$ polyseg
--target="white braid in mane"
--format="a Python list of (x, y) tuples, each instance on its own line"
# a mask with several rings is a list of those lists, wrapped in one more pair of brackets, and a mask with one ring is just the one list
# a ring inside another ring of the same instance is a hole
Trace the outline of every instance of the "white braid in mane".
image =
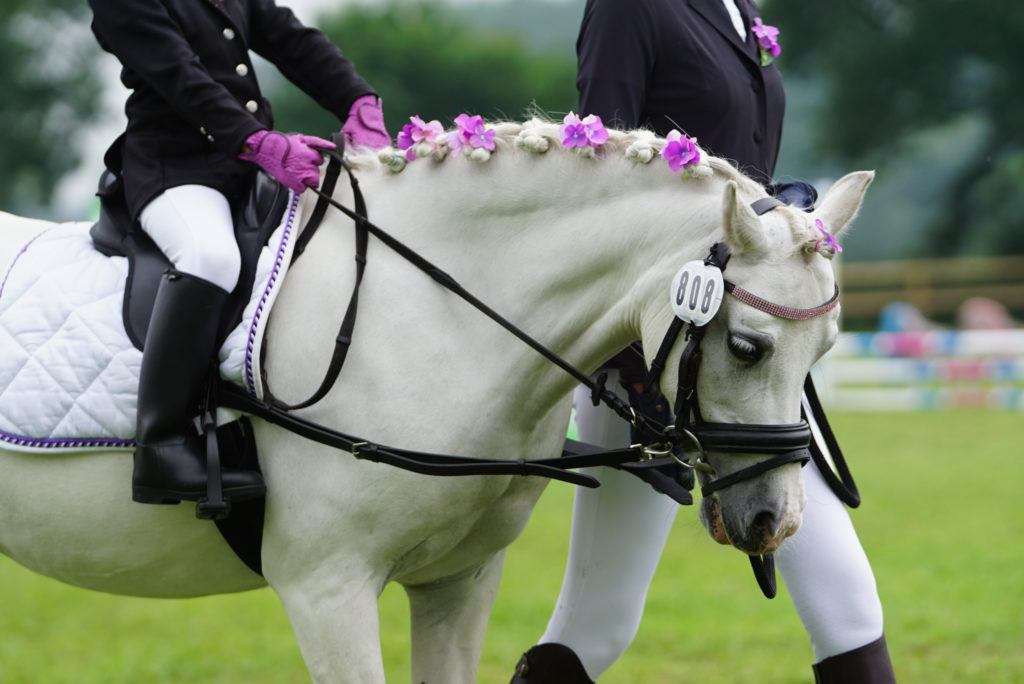
[[(607, 141), (596, 147), (592, 146), (567, 149), (562, 145), (560, 124), (536, 117), (523, 122), (496, 122), (489, 126), (495, 133), (493, 140), (495, 147), (494, 153), (502, 154), (517, 150), (538, 154), (547, 153), (553, 148), (561, 153), (574, 153), (589, 157), (599, 157), (619, 153), (637, 164), (648, 164), (656, 161), (668, 141), (645, 129), (626, 131), (607, 129)], [(416, 160), (429, 158), (440, 163), (452, 156), (447, 137), (457, 131), (453, 129), (445, 132), (436, 142), (417, 142), (408, 149), (384, 148), (374, 152), (361, 152), (350, 158), (354, 168), (365, 169), (385, 167), (395, 173), (401, 172), (409, 161), (409, 151)], [(743, 174), (727, 160), (709, 155), (701, 148), (700, 162), (687, 168), (686, 174), (695, 178), (708, 178), (714, 173), (752, 188), (758, 184)], [(465, 146), (460, 154), (473, 161), (485, 164), (493, 153), (486, 149)]]

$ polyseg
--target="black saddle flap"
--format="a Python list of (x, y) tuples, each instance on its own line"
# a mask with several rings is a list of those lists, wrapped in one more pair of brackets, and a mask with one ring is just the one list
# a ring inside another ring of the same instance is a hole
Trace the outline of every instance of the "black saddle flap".
[[(152, 240), (131, 217), (124, 198), (122, 177), (106, 169), (101, 176), (97, 193), (100, 199), (100, 218), (90, 230), (90, 235), (98, 251), (108, 256), (122, 256), (128, 258), (129, 266), (123, 306), (124, 327), (134, 346), (139, 349), (143, 348), (154, 301), (162, 274), (171, 267), (171, 263)], [(260, 251), (279, 224), (287, 206), (289, 195), (286, 189), (266, 173), (255, 174), (251, 192), (246, 203), (235, 211), (235, 234), (240, 248), (242, 265), (239, 282), (226, 307), (221, 327), (221, 339), (239, 322), (252, 289)]]

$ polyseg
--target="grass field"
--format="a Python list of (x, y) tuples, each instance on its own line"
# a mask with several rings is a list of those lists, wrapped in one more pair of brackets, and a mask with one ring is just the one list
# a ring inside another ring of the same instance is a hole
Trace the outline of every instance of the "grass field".
[[(922, 414), (839, 414), (832, 421), (860, 486), (865, 504), (851, 514), (875, 570), (885, 609), (887, 636), (900, 682), (928, 684), (1024, 683), (1024, 415), (958, 412)], [(0, 681), (4, 684), (221, 683), (308, 683), (295, 642), (276, 597), (269, 590), (186, 601), (160, 601), (122, 598), (82, 591), (31, 574), (5, 558), (0, 558)], [(763, 599), (741, 554), (711, 542), (690, 508), (680, 514), (649, 596), (644, 622), (631, 650), (601, 679), (602, 684), (669, 683), (813, 682), (809, 643), (783, 587), (774, 601)], [(520, 653), (542, 633), (561, 582), (571, 510), (571, 486), (555, 483), (545, 493), (525, 533), (509, 550), (503, 584), (488, 632), (478, 681), (505, 684)], [(391, 585), (381, 599), (383, 643), (389, 682), (408, 682), (408, 623), (402, 589)]]

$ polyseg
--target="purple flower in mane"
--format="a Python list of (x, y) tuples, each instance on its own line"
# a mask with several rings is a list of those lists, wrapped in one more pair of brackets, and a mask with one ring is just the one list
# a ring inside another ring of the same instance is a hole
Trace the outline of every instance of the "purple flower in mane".
[(821, 219), (815, 219), (815, 225), (822, 234), (823, 232), (823, 237), (819, 239), (815, 242), (814, 249), (815, 253), (819, 251), (819, 247), (823, 242), (826, 247), (831, 247), (836, 253), (840, 253), (844, 250), (836, 241), (833, 235), (829, 233), (825, 230)]
[(488, 128), (481, 117), (477, 115), (472, 116), (462, 113), (454, 119), (457, 129), (447, 135), (447, 142), (453, 156), (458, 155), (464, 147), (468, 146), (473, 149), (484, 148), (488, 150), (495, 150), (494, 138), (497, 132), (492, 128)]
[(471, 116), (465, 122), (465, 127), (466, 133), (465, 138), (469, 145), (474, 148), (485, 148), (489, 150), (495, 150), (494, 138), (496, 134), (495, 130), (486, 126), (480, 116)]
[(443, 128), (439, 121), (433, 120), (428, 123), (423, 121), (418, 115), (410, 117), (411, 123), (404, 126), (398, 135), (397, 141), (399, 149), (407, 151), (407, 159), (411, 161), (417, 157), (411, 149), (417, 143), (424, 142), (436, 145), (438, 139), (443, 133)]
[(466, 123), (470, 118), (468, 114), (462, 113), (455, 118), (456, 130), (449, 133), (447, 137), (448, 146), (451, 151), (452, 156), (456, 156), (461, 152), (462, 148), (468, 141), (468, 137), (466, 131)]
[(574, 148), (595, 147), (607, 142), (608, 134), (600, 117), (596, 115), (589, 115), (581, 120), (575, 113), (570, 111), (566, 116), (560, 129), (563, 147), (570, 149)]
[(683, 168), (697, 164), (701, 159), (700, 150), (696, 145), (697, 139), (685, 136), (677, 130), (672, 130), (667, 136), (667, 142), (661, 152), (661, 158), (667, 160), (672, 171), (677, 173)]
[(758, 17), (753, 20), (751, 29), (759, 45), (762, 66), (767, 66), (776, 58), (781, 54), (781, 48), (777, 40), (779, 33), (779, 29), (773, 26), (763, 24), (762, 19)]

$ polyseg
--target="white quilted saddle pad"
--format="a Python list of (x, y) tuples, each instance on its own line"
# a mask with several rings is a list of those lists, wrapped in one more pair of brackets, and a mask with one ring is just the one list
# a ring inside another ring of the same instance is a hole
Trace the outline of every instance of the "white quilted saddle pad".
[[(141, 356), (123, 329), (122, 308), (128, 264), (124, 257), (106, 257), (93, 248), (87, 223), (57, 224), (34, 237), (22, 248), (0, 279), (0, 447), (20, 451), (131, 449), (134, 445), (137, 388)], [(239, 325), (230, 333), (219, 353), (221, 375), (257, 396), (263, 395), (258, 364), (266, 321), (290, 261), (295, 235), (301, 219), (299, 197), (292, 194), (282, 222), (260, 254), (253, 291)]]

